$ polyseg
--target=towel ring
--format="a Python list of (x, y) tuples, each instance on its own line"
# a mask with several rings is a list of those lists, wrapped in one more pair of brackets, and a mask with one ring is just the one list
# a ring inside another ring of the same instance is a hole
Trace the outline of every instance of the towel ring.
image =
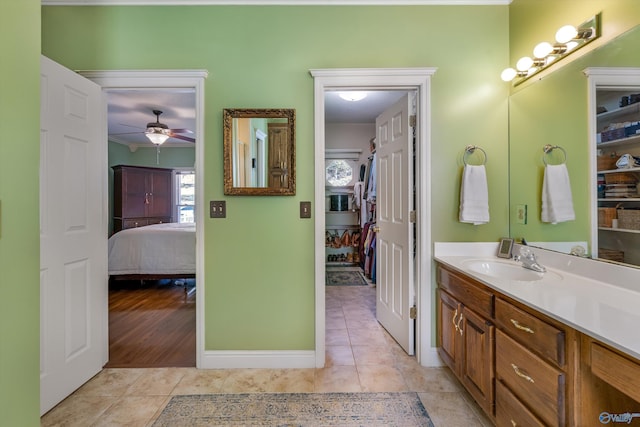
[(546, 155), (551, 153), (553, 150), (558, 149), (563, 153), (564, 157), (563, 161), (559, 164), (563, 164), (566, 163), (567, 159), (567, 154), (565, 150), (565, 149), (560, 146), (556, 145), (555, 146), (548, 144), (546, 144), (543, 148), (544, 153), (542, 157), (543, 162), (545, 165), (549, 165), (548, 164), (546, 160)]
[(482, 164), (484, 166), (487, 162), (488, 158), (486, 153), (481, 147), (472, 145), (468, 145), (465, 147), (465, 151), (463, 155), (463, 164), (468, 165), (466, 158), (468, 154), (473, 154), (476, 149), (482, 152), (484, 156), (484, 160)]

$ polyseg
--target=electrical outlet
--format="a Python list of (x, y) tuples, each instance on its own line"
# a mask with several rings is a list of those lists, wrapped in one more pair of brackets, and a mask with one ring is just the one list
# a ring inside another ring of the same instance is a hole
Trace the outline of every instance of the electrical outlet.
[(210, 201), (210, 217), (213, 218), (226, 218), (226, 201)]
[(527, 224), (527, 205), (516, 205), (516, 221), (514, 221), (518, 224)]
[(311, 202), (309, 201), (301, 201), (300, 204), (300, 218), (311, 218)]

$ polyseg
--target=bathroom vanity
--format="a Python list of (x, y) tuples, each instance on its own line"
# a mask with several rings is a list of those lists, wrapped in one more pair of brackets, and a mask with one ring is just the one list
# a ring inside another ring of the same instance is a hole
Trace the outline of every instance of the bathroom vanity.
[[(539, 262), (548, 269), (545, 274), (524, 269), (518, 262), (496, 258), (497, 244), (436, 244), (437, 312), (438, 352), (477, 403), (498, 426), (592, 426), (631, 421), (630, 425), (640, 424), (640, 290), (634, 290), (639, 272), (628, 267), (609, 265), (541, 249), (535, 249)], [(622, 285), (601, 280), (609, 277), (622, 281)]]

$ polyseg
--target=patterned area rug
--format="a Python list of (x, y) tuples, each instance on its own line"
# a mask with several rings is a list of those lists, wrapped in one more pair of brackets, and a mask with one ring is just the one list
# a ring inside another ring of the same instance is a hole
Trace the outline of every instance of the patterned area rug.
[(367, 282), (359, 271), (326, 271), (326, 286), (362, 286), (367, 285)]
[(157, 427), (166, 426), (300, 426), (308, 427), (335, 426), (345, 427), (354, 426), (399, 426), (406, 427), (419, 426), (434, 427), (416, 392), (399, 392), (397, 393), (273, 393), (182, 395), (173, 397), (153, 425)]

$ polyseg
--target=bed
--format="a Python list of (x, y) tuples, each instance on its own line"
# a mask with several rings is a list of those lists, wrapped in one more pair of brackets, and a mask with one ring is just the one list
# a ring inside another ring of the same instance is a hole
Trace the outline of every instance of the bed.
[(195, 278), (195, 255), (196, 251), (195, 224), (164, 223), (123, 230), (112, 235), (108, 241), (108, 272), (111, 279), (125, 279), (156, 280), (166, 278)]

